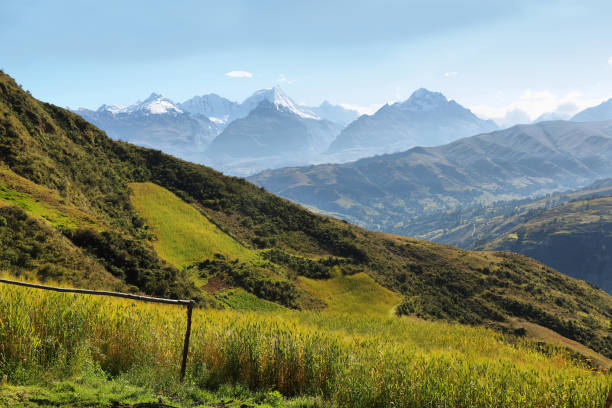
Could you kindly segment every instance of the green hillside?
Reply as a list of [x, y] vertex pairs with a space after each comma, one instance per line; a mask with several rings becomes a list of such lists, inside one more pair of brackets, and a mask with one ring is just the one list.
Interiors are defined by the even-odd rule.
[[[294, 309], [320, 309], [334, 304], [301, 285], [299, 276], [318, 280], [321, 285], [337, 271], [346, 276], [366, 276], [402, 298], [397, 313], [477, 325], [486, 325], [514, 332], [514, 317], [539, 324], [611, 357], [612, 337], [608, 330], [612, 316], [612, 298], [602, 291], [565, 276], [526, 257], [511, 254], [471, 252], [432, 243], [368, 231], [332, 218], [319, 216], [271, 194], [245, 180], [225, 176], [209, 168], [176, 159], [160, 152], [114, 141], [72, 112], [35, 100], [6, 75], [0, 75], [0, 155], [4, 167], [57, 198], [58, 204], [74, 209], [70, 222], [47, 220], [33, 207], [19, 210], [64, 241], [69, 249], [96, 266], [109, 278], [92, 282], [91, 286], [110, 286], [117, 280], [131, 290], [162, 296], [191, 297], [218, 307], [228, 305], [213, 298], [216, 291], [239, 287], [258, 297]], [[15, 274], [29, 274], [44, 280], [41, 264], [48, 262], [48, 252], [34, 249], [18, 223], [3, 228], [16, 254], [4, 257], [3, 269]], [[66, 268], [52, 276], [54, 280], [72, 282], [84, 273], [83, 262], [66, 262], [62, 252], [53, 257]], [[159, 215], [170, 208], [185, 215]], [[81, 222], [85, 213], [90, 221]], [[19, 205], [16, 199], [6, 203]], [[590, 324], [593, 318], [599, 325]]]
[[378, 314], [378, 315], [387, 316], [394, 314], [394, 308], [401, 300], [401, 296], [394, 292], [379, 285], [368, 275], [364, 273], [358, 273], [350, 276], [339, 275], [326, 280], [314, 279], [303, 277], [298, 278], [301, 287], [326, 303], [326, 310], [343, 313], [357, 313], [361, 315]]
[[487, 250], [507, 250], [521, 253], [534, 258], [571, 276], [589, 281], [612, 294], [612, 196], [577, 200], [534, 214], [502, 235], [483, 246]]
[[477, 249], [501, 236], [516, 226], [552, 208], [577, 200], [608, 196], [612, 195], [612, 179], [602, 179], [588, 186], [578, 190], [566, 192], [557, 192], [540, 197], [519, 200], [499, 201], [489, 205], [482, 205], [460, 208], [450, 211], [440, 211], [412, 218], [400, 230], [401, 234], [413, 237], [446, 244], [460, 247], [466, 249]]
[[132, 191], [131, 202], [135, 209], [146, 221], [156, 238], [153, 245], [158, 255], [176, 267], [181, 267], [205, 259], [211, 259], [216, 253], [229, 258], [249, 258], [255, 251], [249, 250], [215, 226], [193, 206], [188, 204], [169, 191], [152, 183], [131, 183], [130, 186]]

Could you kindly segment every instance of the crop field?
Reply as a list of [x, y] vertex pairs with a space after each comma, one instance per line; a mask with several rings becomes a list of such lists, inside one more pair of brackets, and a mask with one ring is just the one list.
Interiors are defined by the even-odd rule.
[[[559, 350], [549, 349], [544, 353], [528, 342], [509, 343], [501, 334], [486, 329], [439, 322], [427, 322], [412, 318], [385, 317], [367, 313], [255, 312], [200, 309], [194, 312], [194, 322], [186, 383], [183, 387], [176, 387], [185, 323], [185, 310], [179, 307], [143, 304], [132, 301], [39, 291], [32, 289], [3, 286], [0, 293], [0, 374], [11, 384], [22, 386], [71, 380], [87, 367], [93, 367], [107, 378], [121, 378], [121, 395], [136, 386], [174, 396], [178, 402], [187, 398], [184, 389], [205, 393], [236, 387], [253, 393], [276, 391], [285, 397], [272, 406], [406, 407], [602, 407], [612, 377], [604, 370], [591, 369]], [[81, 379], [76, 382], [82, 387], [88, 382]]]

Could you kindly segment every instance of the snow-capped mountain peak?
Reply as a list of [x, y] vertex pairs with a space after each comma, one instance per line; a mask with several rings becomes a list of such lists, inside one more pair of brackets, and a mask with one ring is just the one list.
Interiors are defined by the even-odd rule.
[[193, 97], [178, 105], [182, 110], [189, 113], [203, 115], [207, 117], [216, 124], [223, 125], [227, 124], [232, 119], [240, 115], [240, 105], [236, 102], [230, 100], [213, 93], [204, 95]]
[[256, 92], [242, 103], [243, 106], [247, 107], [249, 111], [253, 109], [265, 99], [275, 105], [276, 108], [291, 112], [303, 118], [320, 120], [320, 117], [309, 109], [301, 106], [296, 103], [277, 85], [272, 88], [260, 90]]
[[116, 114], [120, 112], [126, 108], [126, 106], [124, 105], [111, 105], [103, 104], [96, 110], [99, 112], [109, 112], [112, 114]]
[[134, 104], [128, 106], [114, 105], [103, 105], [98, 108], [97, 112], [108, 112], [114, 115], [125, 113], [130, 113], [159, 114], [173, 114], [184, 113], [181, 109], [169, 99], [157, 93], [153, 93], [143, 101], [139, 101]]
[[152, 114], [184, 113], [184, 112], [169, 99], [160, 94], [152, 93], [148, 98], [143, 101], [127, 107], [125, 111], [129, 113], [136, 112], [142, 112]]
[[424, 88], [420, 88], [412, 93], [408, 100], [399, 104], [402, 108], [414, 111], [429, 111], [445, 105], [449, 102], [443, 94], [439, 92], [433, 92]]

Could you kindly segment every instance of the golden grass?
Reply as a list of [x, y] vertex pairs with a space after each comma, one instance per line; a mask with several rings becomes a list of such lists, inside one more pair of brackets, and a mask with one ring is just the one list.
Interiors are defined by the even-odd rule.
[[[350, 407], [553, 407], [600, 408], [612, 379], [608, 373], [590, 371], [558, 351], [544, 356], [527, 343], [508, 344], [501, 335], [490, 330], [440, 322], [427, 322], [415, 319], [350, 314], [293, 312], [265, 313], [205, 310], [195, 310], [193, 318], [192, 345], [188, 368], [188, 380], [203, 387], [213, 387], [222, 383], [239, 383], [254, 389], [276, 389], [287, 395], [319, 395], [329, 406]], [[178, 372], [185, 321], [184, 308], [140, 303], [126, 300], [44, 292], [31, 289], [4, 286], [0, 292], [0, 373], [12, 376], [17, 367], [42, 370], [58, 361], [58, 357], [79, 355], [86, 351], [110, 374], [144, 369], [156, 373], [155, 378]]]
[[132, 191], [131, 202], [139, 214], [144, 217], [147, 223], [152, 229], [156, 239], [153, 244], [159, 256], [174, 266], [181, 267], [199, 261], [212, 258], [214, 254], [221, 254], [230, 259], [255, 257], [255, 251], [247, 249], [212, 223], [193, 206], [185, 202], [169, 191], [152, 183], [133, 183], [129, 185]]
[[301, 276], [298, 277], [299, 285], [305, 290], [319, 299], [323, 300], [327, 305], [326, 311], [334, 312], [368, 314], [389, 315], [395, 306], [400, 303], [402, 299], [400, 295], [385, 288], [376, 283], [373, 278], [362, 272], [354, 275], [345, 276], [340, 274], [330, 279], [321, 280], [311, 279]]

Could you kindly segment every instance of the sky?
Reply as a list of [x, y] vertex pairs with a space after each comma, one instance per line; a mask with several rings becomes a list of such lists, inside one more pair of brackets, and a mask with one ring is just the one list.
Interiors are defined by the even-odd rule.
[[612, 1], [560, 1], [433, 0], [421, 1], [316, 1], [219, 0], [215, 1], [137, 1], [66, 1], [0, 1], [0, 67], [37, 98], [65, 107], [96, 108], [103, 104], [131, 104], [157, 91], [179, 103], [195, 95], [215, 93], [239, 102], [257, 90], [279, 85], [298, 103], [313, 106], [326, 100], [368, 113], [386, 103], [407, 99], [419, 87], [441, 92], [485, 118], [512, 121], [531, 120], [543, 113], [558, 110], [566, 115], [612, 97]]

